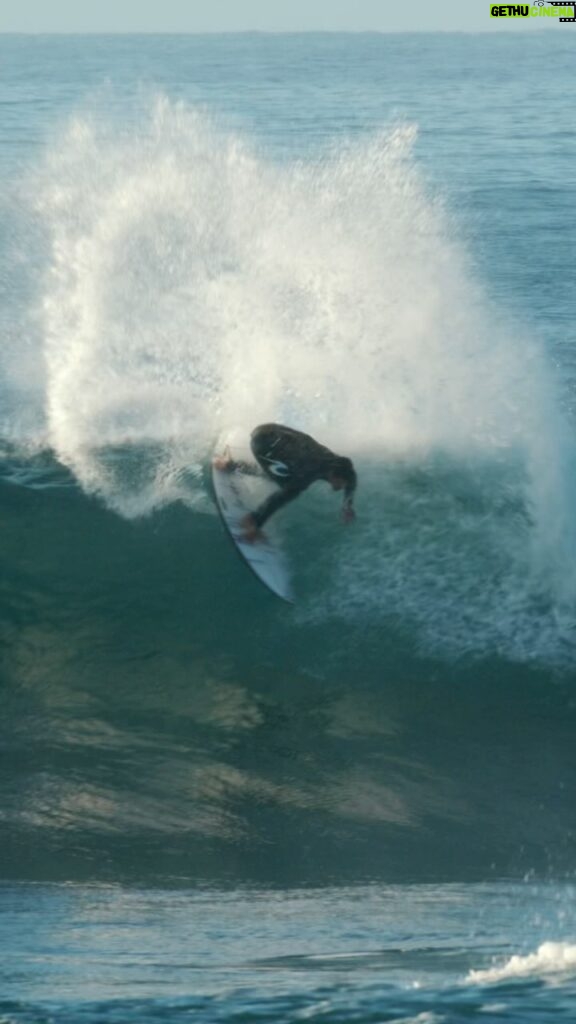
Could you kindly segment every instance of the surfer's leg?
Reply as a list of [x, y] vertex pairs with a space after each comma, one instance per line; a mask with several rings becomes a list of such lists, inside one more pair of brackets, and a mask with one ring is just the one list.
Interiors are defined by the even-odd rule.
[[282, 485], [291, 477], [291, 470], [288, 464], [278, 457], [281, 450], [282, 434], [279, 429], [275, 431], [264, 425], [252, 432], [251, 439], [251, 450], [267, 477]]
[[274, 431], [267, 426], [257, 427], [252, 433], [250, 440], [250, 446], [253, 454], [259, 460], [269, 455], [279, 442], [280, 438], [280, 434]]
[[247, 475], [260, 475], [259, 467], [254, 463], [249, 463], [243, 460], [235, 460], [231, 457], [229, 450], [223, 455], [214, 457], [212, 461], [215, 468], [221, 471], [228, 472], [232, 472], [239, 471]]
[[245, 461], [232, 461], [232, 468], [248, 475], [261, 476], [260, 467], [255, 463], [249, 463]]

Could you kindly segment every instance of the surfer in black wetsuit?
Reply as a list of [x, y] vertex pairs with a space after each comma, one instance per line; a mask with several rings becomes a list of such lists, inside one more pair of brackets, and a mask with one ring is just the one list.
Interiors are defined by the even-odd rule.
[[[353, 497], [357, 482], [356, 474], [352, 462], [349, 458], [337, 455], [305, 433], [274, 423], [257, 426], [251, 435], [251, 450], [263, 472], [279, 486], [279, 490], [268, 497], [256, 510], [245, 517], [242, 523], [247, 540], [257, 540], [264, 523], [279, 509], [296, 498], [316, 480], [326, 480], [335, 491], [345, 491], [341, 515], [344, 523], [351, 523], [354, 519]], [[256, 467], [237, 462], [225, 456], [215, 458], [214, 463], [218, 469], [232, 471], [236, 469], [253, 472]]]

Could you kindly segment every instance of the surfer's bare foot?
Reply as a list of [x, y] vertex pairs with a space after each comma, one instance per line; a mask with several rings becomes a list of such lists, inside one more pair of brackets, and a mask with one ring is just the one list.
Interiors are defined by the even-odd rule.
[[258, 541], [265, 540], [265, 536], [258, 526], [251, 512], [241, 520], [242, 534], [243, 539], [249, 543], [253, 543]]

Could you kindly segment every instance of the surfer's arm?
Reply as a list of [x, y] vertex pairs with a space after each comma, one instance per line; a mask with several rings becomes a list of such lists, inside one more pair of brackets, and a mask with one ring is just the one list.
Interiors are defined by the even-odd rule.
[[241, 460], [237, 461], [225, 455], [214, 457], [213, 464], [217, 470], [228, 472], [232, 472], [239, 471], [247, 475], [261, 475], [261, 471], [256, 463], [249, 463]]
[[353, 504], [351, 499], [345, 499], [342, 506], [341, 511], [341, 519], [343, 523], [347, 524], [352, 522], [356, 519], [356, 514], [354, 509]]
[[356, 517], [356, 515], [353, 504], [354, 498], [354, 493], [356, 488], [356, 484], [355, 482], [346, 486], [344, 496], [341, 512], [341, 521], [346, 524], [353, 522]]

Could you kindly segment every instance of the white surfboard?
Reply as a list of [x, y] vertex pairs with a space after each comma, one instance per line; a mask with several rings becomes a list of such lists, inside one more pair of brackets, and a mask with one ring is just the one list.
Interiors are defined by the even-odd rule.
[[272, 532], [267, 528], [264, 538], [253, 542], [246, 541], [243, 537], [241, 522], [248, 512], [253, 511], [265, 496], [262, 480], [237, 470], [232, 471], [220, 470], [212, 466], [212, 477], [219, 513], [228, 532], [240, 555], [264, 585], [278, 597], [290, 603], [294, 601], [287, 561], [282, 548]]

